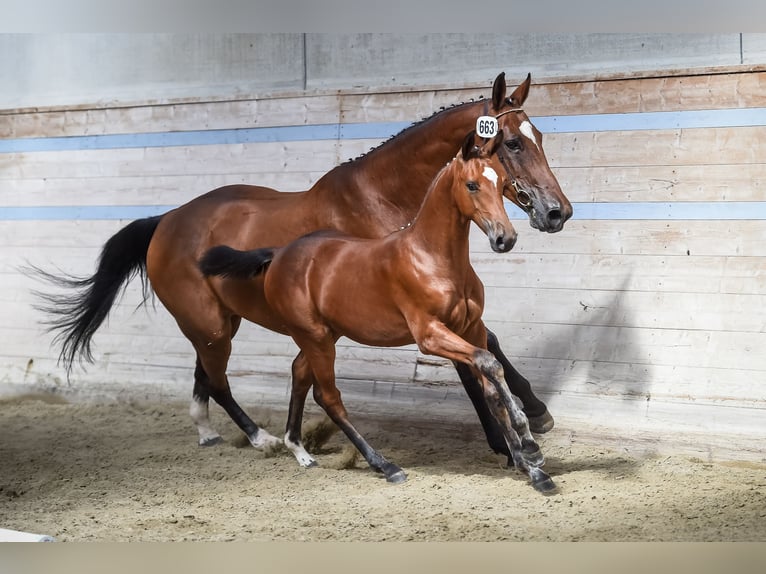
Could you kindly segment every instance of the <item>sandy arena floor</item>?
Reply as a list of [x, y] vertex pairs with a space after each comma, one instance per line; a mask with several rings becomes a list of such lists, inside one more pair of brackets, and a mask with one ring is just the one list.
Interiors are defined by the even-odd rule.
[[[579, 445], [558, 446], [540, 441], [548, 461], [545, 468], [559, 485], [559, 494], [546, 498], [534, 491], [521, 474], [503, 467], [504, 460], [489, 451], [478, 425], [440, 421], [420, 422], [409, 416], [399, 419], [357, 415], [353, 420], [370, 442], [409, 473], [407, 483], [391, 486], [359, 459], [352, 468], [343, 469], [351, 451], [345, 438], [338, 432], [316, 455], [322, 467], [302, 470], [286, 450], [269, 457], [242, 443], [242, 435], [218, 407], [211, 407], [212, 420], [227, 441], [213, 448], [198, 448], [185, 403], [147, 404], [125, 400], [108, 403], [71, 403], [55, 395], [37, 395], [0, 399], [0, 527], [53, 535], [60, 541], [282, 540], [287, 541], [501, 541], [766, 541], [766, 465], [739, 463], [710, 463], [683, 457], [641, 457]], [[281, 436], [286, 412], [242, 405], [274, 434]]]

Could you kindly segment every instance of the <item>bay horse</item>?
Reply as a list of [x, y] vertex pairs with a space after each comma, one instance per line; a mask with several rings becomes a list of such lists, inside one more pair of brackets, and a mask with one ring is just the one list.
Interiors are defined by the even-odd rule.
[[[304, 192], [282, 193], [262, 186], [228, 185], [202, 195], [162, 215], [133, 221], [105, 242], [94, 275], [83, 278], [55, 275], [36, 268], [44, 278], [75, 293], [41, 295], [47, 301], [38, 307], [51, 315], [48, 323], [57, 334], [54, 342], [61, 343], [60, 359], [69, 375], [76, 360], [93, 362], [91, 341], [127, 282], [137, 274], [142, 281], [146, 299], [152, 289], [197, 351], [190, 414], [198, 430], [200, 446], [214, 445], [222, 440], [209, 421], [209, 397], [213, 397], [257, 448], [277, 440], [251, 420], [233, 398], [226, 373], [233, 339], [244, 317], [271, 330], [280, 327], [259, 286], [244, 290], [204, 278], [197, 265], [200, 257], [213, 245], [225, 244], [241, 250], [284, 244], [314, 230], [331, 228], [360, 237], [382, 237], [410, 221], [420, 206], [429, 183], [452, 157], [484, 108], [497, 119], [506, 139], [500, 153], [507, 176], [503, 194], [527, 213], [531, 227], [551, 233], [560, 231], [573, 210], [550, 169], [542, 147], [542, 138], [521, 107], [527, 98], [531, 82], [530, 75], [507, 98], [504, 72], [494, 80], [491, 99], [459, 104], [443, 110], [406, 129], [363, 156], [335, 167]], [[510, 364], [493, 333], [488, 332], [488, 348], [502, 364], [511, 389], [521, 400], [534, 432], [547, 432], [554, 422], [544, 403], [535, 396], [528, 381]], [[456, 370], [479, 416], [491, 449], [510, 456], [500, 427], [487, 410], [480, 385], [469, 369], [460, 363]]]
[[[404, 471], [373, 448], [350, 421], [334, 379], [335, 344], [342, 335], [362, 344], [387, 347], [416, 343], [421, 351], [469, 366], [480, 383], [487, 407], [502, 428], [514, 466], [528, 473], [535, 488], [546, 493], [556, 488], [552, 480], [540, 467], [544, 459], [530, 432], [527, 418], [503, 383], [503, 367], [487, 349], [487, 331], [482, 319], [484, 304], [484, 287], [470, 264], [469, 235], [471, 221], [485, 233], [494, 252], [508, 252], [516, 242], [516, 233], [504, 208], [502, 190], [507, 176], [496, 152], [505, 140], [502, 132], [478, 146], [474, 131], [468, 134], [456, 157], [436, 175], [414, 220], [402, 230], [378, 239], [357, 238], [334, 230], [314, 232], [278, 249], [239, 251], [223, 245], [212, 248], [200, 259], [200, 270], [207, 276], [219, 276], [222, 289], [231, 284], [264, 296], [282, 331], [290, 335], [301, 350], [292, 366], [292, 390], [284, 443], [304, 468], [318, 464], [302, 445], [301, 426], [306, 396], [312, 386], [314, 398], [362, 454], [372, 468], [394, 484], [407, 480]], [[264, 278], [254, 287], [253, 277]]]

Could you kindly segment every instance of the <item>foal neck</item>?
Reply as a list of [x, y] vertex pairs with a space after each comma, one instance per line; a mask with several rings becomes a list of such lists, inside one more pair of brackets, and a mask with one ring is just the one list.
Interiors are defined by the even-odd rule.
[[437, 256], [443, 256], [451, 258], [468, 258], [468, 243], [471, 219], [461, 212], [454, 192], [464, 183], [457, 175], [458, 159], [454, 159], [441, 170], [431, 184], [414, 220], [403, 229], [402, 235], [405, 240], [412, 243]]

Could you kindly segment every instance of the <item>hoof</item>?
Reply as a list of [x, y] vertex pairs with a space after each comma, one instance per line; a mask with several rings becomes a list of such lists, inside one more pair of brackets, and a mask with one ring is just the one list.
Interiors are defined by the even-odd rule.
[[543, 414], [535, 417], [528, 416], [528, 420], [530, 431], [539, 434], [543, 434], [548, 432], [554, 428], [554, 420], [547, 409]]
[[209, 447], [217, 445], [223, 442], [223, 438], [220, 436], [213, 437], [204, 439], [200, 438], [199, 442], [199, 446], [204, 447]]
[[394, 484], [404, 483], [407, 479], [405, 472], [401, 470], [386, 477], [387, 482]]
[[532, 468], [530, 471], [530, 476], [532, 480], [532, 485], [535, 490], [545, 495], [551, 495], [557, 493], [557, 487], [548, 474], [538, 468]]
[[305, 465], [305, 468], [312, 468], [320, 466], [316, 460], [312, 460], [309, 464]]

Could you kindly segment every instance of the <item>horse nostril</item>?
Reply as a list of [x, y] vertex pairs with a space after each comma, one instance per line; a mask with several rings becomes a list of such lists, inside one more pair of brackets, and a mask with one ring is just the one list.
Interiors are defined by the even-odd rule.
[[558, 209], [551, 209], [547, 214], [547, 222], [553, 226], [558, 226], [562, 221], [562, 212]]

